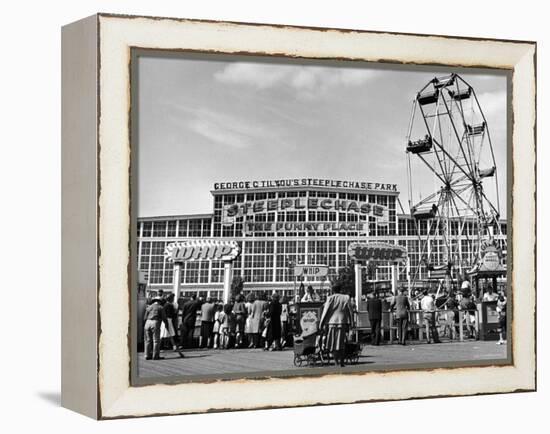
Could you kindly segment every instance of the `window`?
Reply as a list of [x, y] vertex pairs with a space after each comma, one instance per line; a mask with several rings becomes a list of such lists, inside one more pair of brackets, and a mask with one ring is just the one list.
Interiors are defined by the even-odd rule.
[[186, 266], [185, 281], [185, 283], [198, 283], [199, 269], [199, 262], [188, 262]]
[[151, 246], [151, 242], [149, 241], [143, 241], [145, 242], [141, 242], [141, 247], [140, 266], [140, 270], [143, 270], [148, 271], [149, 269], [150, 260]]
[[194, 220], [189, 220], [189, 237], [201, 237], [202, 233], [201, 228], [202, 230], [202, 222], [199, 218]]
[[153, 237], [164, 237], [166, 236], [167, 222], [165, 221], [155, 221], [153, 225]]
[[202, 236], [205, 237], [210, 237], [211, 235], [211, 220], [209, 219], [203, 219], [202, 224]]
[[167, 232], [167, 236], [170, 237], [174, 237], [176, 236], [176, 232], [177, 222], [176, 220], [170, 220], [172, 221], [168, 221]]
[[164, 250], [166, 243], [161, 241], [156, 241], [151, 244], [151, 252], [150, 275], [149, 279], [150, 283], [155, 284], [162, 284], [164, 279], [163, 280], [164, 258]]
[[407, 230], [406, 232], [407, 226], [407, 220], [403, 218], [399, 218], [398, 221], [398, 235], [402, 236], [406, 236], [407, 234]]
[[142, 236], [145, 237], [151, 237], [152, 231], [152, 222], [143, 222], [143, 231]]

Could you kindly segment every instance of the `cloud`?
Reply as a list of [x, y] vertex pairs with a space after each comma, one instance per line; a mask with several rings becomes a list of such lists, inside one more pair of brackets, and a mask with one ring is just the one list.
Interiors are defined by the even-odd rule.
[[252, 123], [252, 121], [221, 113], [206, 109], [199, 109], [194, 112], [194, 117], [187, 122], [187, 127], [195, 133], [219, 145], [227, 146], [238, 149], [243, 149], [253, 146], [266, 139], [266, 130]]
[[227, 65], [224, 69], [215, 73], [214, 77], [218, 82], [252, 87], [259, 90], [269, 89], [278, 86], [285, 86], [301, 93], [301, 96], [312, 97], [324, 93], [330, 89], [340, 86], [346, 87], [359, 86], [369, 81], [378, 75], [377, 71], [363, 69], [339, 68], [312, 66], [278, 65], [256, 63], [240, 62]]
[[477, 95], [480, 106], [482, 110], [486, 116], [492, 116], [499, 115], [504, 116], [506, 112], [507, 95], [505, 90], [499, 90], [501, 91], [484, 92]]

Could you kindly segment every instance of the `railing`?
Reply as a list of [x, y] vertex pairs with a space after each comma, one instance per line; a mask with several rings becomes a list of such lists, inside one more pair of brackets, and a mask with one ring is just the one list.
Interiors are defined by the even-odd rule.
[[[478, 310], [473, 311], [457, 310], [459, 311], [443, 310], [432, 311], [435, 316], [435, 326], [440, 334], [440, 336], [445, 336], [455, 340], [458, 328], [458, 341], [465, 341], [465, 335], [470, 336], [473, 334], [476, 339], [480, 337], [480, 315]], [[409, 315], [408, 334], [409, 340], [426, 340], [429, 335], [429, 323], [423, 319], [425, 312], [421, 310], [410, 310]], [[397, 321], [394, 311], [386, 310], [382, 312], [381, 332], [388, 334], [390, 343], [397, 339]], [[370, 331], [371, 328], [367, 311], [357, 311], [356, 316], [355, 326], [354, 330], [357, 338], [360, 331]], [[458, 311], [458, 321], [454, 320]], [[454, 311], [454, 316], [450, 314]]]

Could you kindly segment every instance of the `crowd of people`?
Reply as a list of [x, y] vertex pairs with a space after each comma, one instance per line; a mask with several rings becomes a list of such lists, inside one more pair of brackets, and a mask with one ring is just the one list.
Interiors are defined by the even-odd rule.
[[[195, 347], [195, 332], [197, 321], [201, 323], [197, 347], [205, 349], [261, 348], [267, 351], [279, 351], [294, 340], [292, 325], [296, 312], [296, 303], [274, 291], [270, 296], [265, 292], [235, 295], [225, 304], [210, 297], [203, 298], [193, 295], [187, 299], [174, 300], [174, 295], [160, 292], [147, 303], [144, 316], [145, 359], [161, 359], [161, 349], [173, 350], [184, 358], [183, 349]], [[383, 336], [382, 327], [383, 313], [389, 311], [394, 314], [399, 344], [406, 345], [407, 339], [416, 333], [414, 337], [419, 338], [419, 327], [426, 329], [424, 335], [427, 343], [440, 343], [440, 332], [452, 340], [457, 338], [459, 327], [459, 310], [465, 324], [467, 337], [476, 339], [477, 303], [484, 301], [497, 301], [496, 309], [499, 320], [499, 344], [506, 343], [506, 297], [504, 291], [494, 292], [490, 286], [481, 297], [476, 297], [467, 284], [456, 292], [443, 293], [440, 297], [430, 290], [414, 290], [411, 295], [403, 287], [395, 296], [381, 298], [375, 291], [368, 295], [367, 307], [372, 345], [379, 345]], [[303, 291], [303, 296], [296, 299], [303, 303], [320, 301], [324, 303], [319, 328], [325, 335], [326, 348], [332, 352], [336, 361], [343, 363], [342, 350], [345, 339], [353, 325], [356, 304], [349, 295], [343, 294], [339, 285], [332, 285], [332, 295], [319, 295], [310, 287]], [[414, 322], [418, 327], [409, 327]]]
[[145, 309], [144, 322], [145, 359], [162, 359], [160, 354], [161, 349], [169, 349], [179, 352], [181, 357], [185, 357], [181, 351], [195, 346], [195, 330], [198, 318], [200, 325], [200, 332], [197, 347], [206, 349], [251, 348], [262, 348], [268, 351], [280, 351], [289, 341], [291, 317], [294, 313], [293, 302], [275, 292], [269, 296], [266, 292], [261, 292], [257, 296], [250, 292], [246, 297], [240, 293], [225, 304], [210, 297], [203, 298], [193, 295], [186, 300], [181, 298], [175, 303], [173, 294], [165, 295], [161, 290], [157, 295], [149, 300]]
[[[467, 339], [478, 339], [476, 324], [479, 320], [476, 314], [479, 302], [497, 302], [496, 309], [499, 324], [498, 329], [499, 336], [498, 345], [506, 344], [506, 311], [507, 299], [504, 291], [495, 292], [490, 285], [481, 296], [477, 298], [466, 281], [459, 291], [444, 292], [440, 295], [427, 289], [421, 290], [414, 290], [410, 296], [405, 288], [400, 289], [397, 295], [382, 299], [374, 292], [370, 294], [367, 300], [367, 306], [368, 316], [371, 327], [371, 343], [378, 346], [382, 338], [381, 325], [384, 304], [390, 312], [395, 313], [396, 326], [399, 344], [406, 345], [407, 337], [411, 335], [420, 333], [420, 327], [425, 329], [425, 338], [427, 343], [440, 343], [440, 332], [452, 339], [456, 339], [459, 333], [459, 327], [465, 327]], [[459, 324], [460, 312], [462, 313], [463, 323]], [[413, 320], [417, 328], [409, 327]]]

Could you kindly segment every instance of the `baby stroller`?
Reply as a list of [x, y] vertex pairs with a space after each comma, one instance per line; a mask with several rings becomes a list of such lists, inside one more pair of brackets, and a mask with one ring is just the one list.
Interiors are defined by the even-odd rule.
[[323, 337], [319, 331], [306, 336], [296, 336], [294, 339], [294, 358], [293, 362], [295, 366], [300, 367], [305, 364], [309, 366], [314, 366], [318, 364], [322, 365], [328, 362], [330, 357], [327, 351], [323, 349], [322, 343], [323, 341]]

